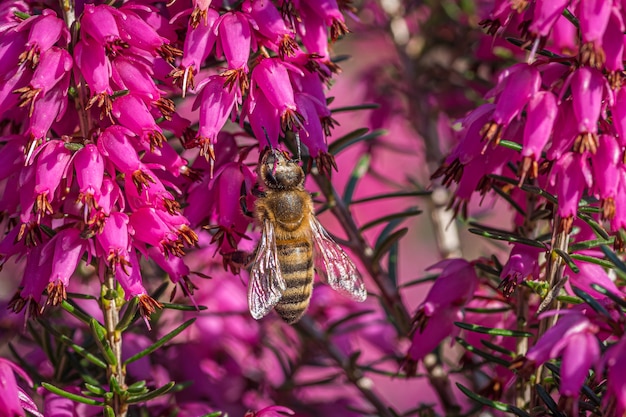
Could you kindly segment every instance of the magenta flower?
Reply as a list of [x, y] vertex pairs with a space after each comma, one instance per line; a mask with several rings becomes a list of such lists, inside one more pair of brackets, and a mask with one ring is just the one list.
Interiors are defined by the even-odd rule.
[[621, 178], [621, 171], [623, 171], [624, 167], [620, 160], [621, 154], [621, 149], [617, 140], [614, 136], [605, 134], [598, 137], [598, 151], [592, 158], [592, 168], [594, 179], [593, 189], [601, 199], [602, 213], [602, 218], [610, 220], [615, 216], [615, 203], [617, 196], [619, 183]]
[[[276, 58], [267, 58], [261, 60], [252, 73], [252, 83], [250, 91], [249, 100], [255, 101], [255, 97], [259, 94], [264, 94], [267, 99], [280, 114], [281, 126], [284, 131], [293, 128], [301, 123], [302, 116], [297, 110], [293, 88], [289, 77], [288, 68], [299, 73], [299, 75], [303, 75], [301, 71], [290, 65]], [[250, 108], [250, 113], [254, 112], [254, 107], [251, 103]], [[259, 90], [254, 90], [257, 85]]]
[[497, 144], [502, 136], [503, 130], [510, 124], [513, 119], [519, 115], [526, 105], [531, 97], [538, 91], [541, 82], [541, 78], [538, 70], [534, 67], [527, 64], [517, 64], [505, 70], [498, 78], [498, 83], [493, 92], [496, 97], [496, 107], [492, 117], [491, 121], [484, 126], [481, 132], [483, 139], [489, 142], [493, 141]]
[[86, 241], [82, 238], [79, 230], [73, 228], [69, 228], [58, 232], [50, 241], [48, 245], [54, 244], [54, 254], [52, 260], [52, 266], [47, 289], [48, 291], [48, 297], [47, 304], [57, 305], [67, 298], [66, 291], [70, 278], [74, 272], [86, 248]]
[[16, 374], [26, 381], [29, 386], [33, 387], [33, 382], [22, 369], [7, 359], [0, 358], [0, 415], [10, 417], [26, 417], [25, 410], [38, 417], [43, 415], [38, 412], [36, 405], [28, 395], [17, 385]]
[[531, 98], [526, 109], [527, 115], [526, 123], [524, 127], [522, 157], [523, 155], [522, 163], [520, 166], [520, 185], [528, 175], [531, 179], [538, 178], [538, 161], [540, 160], [542, 152], [552, 134], [554, 123], [557, 113], [557, 108], [556, 97], [551, 92], [545, 91], [541, 91]]
[[551, 179], [551, 185], [555, 187], [559, 203], [558, 212], [562, 219], [558, 229], [570, 232], [573, 220], [577, 214], [578, 203], [582, 197], [584, 190], [592, 185], [593, 177], [586, 157], [578, 153], [567, 153], [555, 163]]
[[576, 139], [574, 150], [578, 152], [583, 153], [588, 150], [592, 153], [596, 152], [598, 144], [597, 133], [597, 126], [602, 106], [603, 99], [605, 98], [604, 93], [609, 91], [607, 82], [600, 71], [583, 67], [575, 71], [571, 78], [572, 97], [574, 114], [576, 118], [579, 135]]
[[537, 342], [528, 352], [526, 359], [534, 365], [540, 365], [549, 360], [560, 356], [562, 360], [560, 369], [561, 381], [559, 388], [561, 395], [575, 399], [571, 402], [572, 414], [577, 415], [577, 400], [581, 388], [588, 375], [589, 369], [597, 363], [600, 357], [600, 346], [597, 338], [598, 326], [592, 323], [589, 319], [579, 312], [571, 311], [565, 313]]
[[537, 37], [546, 38], [550, 33], [553, 26], [561, 15], [563, 11], [569, 4], [571, 0], [537, 0], [535, 4], [533, 19], [528, 29], [530, 33]]
[[180, 67], [172, 72], [172, 75], [175, 79], [178, 85], [186, 92], [188, 87], [195, 88], [194, 77], [198, 72], [204, 62], [212, 51], [217, 38], [214, 29], [219, 17], [219, 13], [213, 9], [208, 8], [205, 18], [197, 22], [195, 28], [193, 20], [189, 21], [184, 45], [183, 56]]
[[218, 33], [218, 55], [223, 54], [228, 64], [228, 70], [221, 74], [225, 79], [225, 83], [231, 90], [237, 85], [242, 94], [247, 90], [249, 85], [248, 78], [248, 66], [247, 64], [250, 54], [251, 45], [256, 49], [256, 45], [252, 45], [252, 34], [250, 23], [247, 17], [243, 13], [235, 12], [230, 12], [222, 15], [215, 24], [214, 32]]
[[505, 295], [510, 296], [514, 289], [526, 279], [539, 279], [539, 255], [546, 250], [520, 244], [514, 244], [509, 256], [509, 258], [502, 271], [500, 276], [502, 281], [500, 285]]
[[285, 56], [292, 55], [298, 49], [298, 45], [294, 38], [293, 30], [289, 28], [276, 7], [271, 1], [259, 0], [245, 0], [241, 7], [244, 12], [248, 13], [251, 19], [256, 26], [258, 31], [266, 40], [261, 38], [259, 41], [278, 53], [282, 60]]
[[595, 0], [578, 2], [577, 13], [579, 19], [583, 45], [581, 49], [582, 59], [583, 63], [588, 63], [591, 67], [601, 68], [605, 62], [605, 56], [601, 42], [602, 37], [607, 27], [611, 13], [613, 3], [609, 1]]
[[[462, 259], [450, 259], [439, 262], [427, 269], [442, 269], [441, 273], [434, 283], [424, 301], [418, 308], [413, 320], [412, 343], [408, 352], [407, 361], [415, 363], [429, 353], [446, 337], [450, 335], [455, 327], [453, 322], [461, 320], [463, 315], [461, 309], [471, 298], [478, 283], [478, 278], [472, 264]], [[406, 365], [410, 370], [414, 371], [415, 364]]]
[[599, 368], [606, 370], [607, 379], [606, 383], [607, 391], [603, 399], [603, 404], [607, 409], [607, 415], [623, 416], [626, 411], [626, 375], [623, 371], [626, 366], [626, 337], [622, 336], [617, 343], [608, 348], [603, 357]]

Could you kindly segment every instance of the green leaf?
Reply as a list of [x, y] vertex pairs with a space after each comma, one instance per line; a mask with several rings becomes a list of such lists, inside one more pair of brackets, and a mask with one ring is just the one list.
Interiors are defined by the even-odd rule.
[[566, 415], [560, 411], [557, 404], [546, 390], [539, 384], [535, 384], [535, 388], [539, 396], [549, 410], [551, 411], [554, 416], [562, 417], [566, 417]]
[[345, 189], [344, 193], [343, 200], [346, 205], [350, 205], [357, 185], [359, 181], [367, 172], [369, 168], [371, 159], [371, 154], [363, 154], [359, 159], [356, 165], [351, 174], [348, 182]]
[[347, 322], [354, 319], [374, 312], [375, 311], [370, 309], [368, 310], [364, 310], [358, 311], [340, 319], [339, 319], [328, 326], [328, 328], [324, 331], [328, 334], [332, 334], [338, 327]]
[[90, 325], [90, 322], [93, 318], [78, 306], [70, 300], [63, 300], [60, 305], [66, 311], [87, 325]]
[[374, 195], [351, 201], [352, 205], [360, 203], [375, 201], [383, 199], [405, 197], [422, 197], [431, 195], [433, 191], [413, 191], [409, 192], [402, 192], [390, 193]]
[[387, 266], [389, 278], [394, 287], [397, 287], [397, 283], [398, 281], [397, 277], [398, 269], [398, 250], [399, 244], [397, 240], [391, 244], [389, 251], [388, 264]]
[[571, 244], [568, 249], [570, 253], [578, 251], [596, 248], [601, 245], [612, 245], [614, 241], [614, 237], [612, 237], [608, 240], [604, 239], [598, 239], [582, 241]]
[[471, 228], [467, 230], [471, 233], [487, 238], [515, 243], [523, 244], [529, 246], [545, 249], [545, 245], [543, 243], [514, 234], [506, 232], [490, 231], [485, 230], [481, 229]]
[[[385, 129], [379, 129], [366, 134], [363, 134], [369, 130], [367, 129], [358, 129], [329, 144], [328, 151], [331, 155], [336, 155], [347, 148], [357, 143], [370, 140], [375, 139], [388, 133]], [[358, 132], [360, 134], [355, 134]]]
[[606, 240], [610, 240], [610, 237], [604, 228], [590, 216], [586, 214], [580, 212], [579, 209], [578, 217], [582, 220], [586, 222], [594, 231], [597, 235]]
[[199, 306], [179, 304], [169, 303], [161, 303], [163, 309], [169, 309], [181, 311], [203, 311], [209, 309], [205, 306], [199, 305]]
[[97, 298], [92, 295], [88, 294], [77, 293], [71, 292], [67, 292], [67, 297], [71, 299], [76, 299], [93, 300], [97, 300]]
[[142, 393], [147, 389], [146, 386], [146, 382], [145, 380], [141, 380], [134, 383], [128, 387], [127, 391], [132, 394]]
[[614, 264], [608, 260], [600, 259], [596, 257], [587, 255], [577, 254], [570, 254], [571, 259], [578, 260], [602, 266], [602, 267], [612, 269], [614, 268]]
[[365, 104], [350, 106], [346, 106], [335, 108], [330, 110], [332, 114], [333, 113], [336, 113], [347, 112], [363, 110], [376, 109], [380, 108], [380, 105], [376, 103], [365, 103]]
[[599, 247], [605, 255], [613, 265], [623, 272], [626, 272], [626, 264], [606, 245], [603, 245]]
[[[372, 264], [377, 264], [384, 255], [394, 247], [394, 245], [397, 245], [400, 239], [406, 235], [408, 231], [408, 228], [402, 228], [388, 236], [383, 241], [379, 242], [377, 241], [374, 249], [374, 253], [372, 259]], [[381, 237], [383, 234], [381, 232]]]
[[508, 329], [490, 328], [482, 326], [460, 322], [454, 322], [456, 326], [469, 331], [497, 336], [516, 337], [531, 337], [534, 335], [528, 332], [511, 330]]
[[195, 322], [195, 318], [193, 318], [188, 320], [178, 327], [169, 333], [147, 348], [140, 352], [132, 356], [125, 361], [124, 363], [125, 367], [126, 365], [135, 361], [150, 354], [158, 349], [175, 337]]
[[106, 337], [106, 330], [102, 326], [102, 325], [92, 318], [89, 323], [92, 332], [95, 337], [96, 343], [103, 354], [106, 361], [109, 365], [113, 366], [117, 366], [117, 360], [115, 355]]
[[409, 281], [400, 285], [399, 288], [404, 288], [409, 287], [420, 284], [434, 281], [438, 278], [439, 274], [437, 273], [435, 274], [430, 274], [424, 277]]
[[116, 417], [113, 408], [110, 406], [106, 405], [103, 410], [104, 414], [105, 417]]
[[484, 339], [482, 339], [481, 342], [486, 347], [498, 352], [506, 355], [512, 358], [516, 357], [516, 352], [507, 349], [501, 346]]
[[568, 20], [577, 28], [581, 27], [580, 26], [580, 24], [578, 18], [575, 16], [566, 8], [562, 13], [563, 16]]
[[473, 353], [489, 361], [489, 362], [496, 363], [505, 367], [509, 367], [511, 364], [511, 362], [499, 357], [493, 355], [489, 353], [479, 349], [476, 347], [470, 344], [461, 338], [456, 336], [455, 340], [464, 348], [468, 351]]
[[456, 386], [467, 396], [471, 399], [483, 405], [488, 406], [497, 410], [506, 412], [510, 412], [520, 417], [531, 417], [531, 415], [520, 409], [512, 405], [507, 404], [497, 401], [491, 400], [474, 393], [460, 383], [456, 383]]
[[554, 252], [561, 257], [568, 266], [574, 273], [579, 274], [580, 270], [574, 262], [570, 255], [564, 251], [558, 248], [554, 248]]
[[116, 331], [122, 332], [126, 330], [136, 319], [137, 314], [138, 316], [138, 311], [137, 307], [139, 303], [139, 297], [135, 295], [130, 301], [125, 304], [125, 310], [121, 318], [116, 327]]
[[593, 297], [589, 294], [583, 290], [573, 285], [572, 287], [573, 292], [579, 297], [595, 311], [600, 314], [604, 316], [612, 322], [613, 319], [607, 310]]
[[626, 301], [622, 296], [618, 295], [599, 285], [592, 282], [591, 287], [598, 292], [606, 296], [617, 304], [621, 307], [626, 309]]
[[423, 212], [415, 207], [411, 207], [404, 211], [403, 212], [391, 214], [374, 220], [367, 223], [360, 227], [360, 231], [362, 232], [366, 230], [379, 224], [385, 223], [391, 221], [395, 219], [403, 219], [409, 217], [418, 215]]
[[43, 320], [38, 320], [38, 323], [48, 331], [56, 338], [61, 342], [66, 345], [70, 347], [78, 354], [82, 356], [87, 360], [93, 364], [103, 369], [107, 369], [107, 364], [99, 358], [91, 353], [85, 348], [81, 346], [74, 343], [72, 339], [53, 328], [47, 321]]
[[174, 387], [175, 383], [174, 381], [170, 381], [170, 382], [157, 389], [147, 393], [138, 395], [132, 395], [127, 398], [127, 403], [131, 404], [136, 403], [146, 402], [153, 399], [158, 397], [170, 391]]
[[519, 152], [521, 152], [523, 146], [519, 144], [519, 143], [506, 140], [500, 140], [498, 144], [500, 146]]
[[44, 388], [53, 393], [65, 398], [78, 402], [90, 405], [102, 407], [104, 404], [103, 402], [76, 394], [68, 392], [51, 384], [44, 382], [40, 383]]
[[103, 396], [109, 391], [104, 390], [102, 387], [87, 383], [84, 384], [87, 390], [92, 394], [98, 396]]

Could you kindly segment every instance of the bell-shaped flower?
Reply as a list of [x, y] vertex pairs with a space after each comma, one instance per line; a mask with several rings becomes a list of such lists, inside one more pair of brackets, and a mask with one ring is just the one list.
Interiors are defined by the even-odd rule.
[[69, 72], [72, 67], [72, 58], [66, 50], [54, 47], [49, 50], [41, 52], [41, 59], [28, 86], [14, 90], [15, 93], [20, 95], [20, 107], [29, 107], [29, 116], [33, 115], [35, 102], [38, 98], [43, 96], [56, 85], [64, 77], [69, 77]]
[[597, 153], [591, 158], [593, 175], [594, 180], [593, 185], [594, 192], [597, 193], [601, 200], [602, 212], [602, 218], [610, 220], [614, 217], [616, 200], [618, 196], [618, 185], [621, 178], [620, 172], [625, 168], [620, 159], [622, 154], [622, 150], [617, 140], [613, 135], [604, 134], [599, 136], [599, 145]]
[[149, 144], [151, 151], [162, 146], [162, 144], [166, 139], [150, 111], [144, 102], [137, 96], [133, 93], [116, 98], [112, 104], [112, 114], [120, 124], [129, 129], [145, 142]]
[[444, 339], [454, 333], [454, 322], [462, 320], [462, 308], [471, 298], [478, 282], [478, 278], [471, 263], [461, 259], [449, 259], [437, 263], [427, 269], [442, 269], [441, 273], [429, 291], [426, 298], [418, 308], [413, 320], [412, 342], [407, 355], [405, 366], [408, 373], [414, 373], [418, 361], [428, 354]]
[[137, 296], [139, 303], [138, 305], [140, 313], [143, 318], [148, 329], [150, 329], [149, 321], [150, 315], [158, 309], [162, 308], [161, 304], [148, 295], [147, 291], [143, 285], [141, 273], [141, 269], [136, 251], [132, 250], [129, 254], [130, 262], [128, 267], [124, 269], [118, 268], [115, 273], [115, 277], [124, 291], [125, 299], [129, 300]]
[[277, 51], [282, 60], [286, 55], [292, 55], [298, 46], [294, 39], [294, 35], [293, 30], [288, 27], [281, 14], [273, 2], [262, 0], [245, 0], [241, 6], [242, 10], [250, 16], [251, 20], [255, 22], [259, 32], [267, 39], [271, 49]]
[[297, 31], [308, 54], [318, 56], [323, 61], [330, 61], [330, 55], [328, 41], [328, 32], [326, 23], [322, 17], [308, 7], [299, 9], [300, 18], [296, 26]]
[[107, 55], [103, 44], [99, 43], [95, 40], [84, 37], [77, 42], [74, 48], [74, 55], [77, 68], [80, 70], [80, 76], [84, 78], [89, 88], [91, 95], [86, 107], [90, 108], [96, 103], [101, 110], [101, 118], [110, 117], [111, 109], [111, 100], [110, 96], [113, 92], [110, 82], [112, 74], [112, 70], [111, 63]]
[[623, 86], [615, 92], [615, 99], [610, 108], [612, 113], [613, 125], [617, 133], [617, 139], [622, 147], [626, 147], [626, 85]]
[[161, 93], [157, 87], [152, 77], [152, 71], [150, 67], [143, 62], [134, 58], [125, 56], [117, 56], [112, 63], [112, 78], [116, 84], [117, 90], [127, 90], [135, 96], [140, 98], [147, 104], [157, 100], [161, 97]]
[[536, 37], [545, 38], [550, 34], [553, 26], [564, 10], [569, 4], [571, 0], [539, 0], [535, 2], [533, 18], [527, 30]]
[[180, 216], [174, 216], [170, 215], [166, 212], [150, 207], [146, 207], [137, 210], [130, 215], [130, 225], [134, 232], [134, 240], [157, 247], [166, 255], [182, 256], [184, 243], [191, 245], [197, 243], [197, 236], [185, 223], [185, 219]]
[[153, 56], [160, 54], [166, 57], [167, 60], [171, 58], [166, 56], [168, 52], [164, 50], [164, 46], [168, 41], [164, 37], [160, 36], [154, 28], [143, 18], [139, 16], [136, 12], [140, 12], [144, 6], [132, 3], [125, 3], [119, 8], [119, 12], [113, 15], [119, 31], [119, 35], [122, 40], [128, 44], [131, 50], [135, 49], [138, 52], [146, 52]]
[[572, 100], [563, 100], [560, 104], [554, 125], [554, 128], [552, 134], [552, 139], [546, 151], [546, 158], [549, 160], [556, 160], [561, 158], [565, 153], [570, 151], [578, 134], [578, 130], [576, 124], [571, 122], [575, 117], [574, 115], [573, 104]]
[[586, 188], [591, 186], [593, 181], [592, 173], [585, 155], [569, 152], [562, 157], [554, 164], [550, 180], [550, 184], [556, 188], [556, 193], [558, 200], [558, 213], [561, 217], [561, 223], [558, 230], [569, 232], [573, 221], [577, 214], [578, 205]]
[[175, 214], [179, 212], [180, 206], [172, 194], [166, 190], [161, 180], [154, 175], [154, 173], [146, 168], [143, 169], [144, 173], [155, 180], [147, 183], [140, 189], [134, 186], [134, 179], [129, 176], [125, 176], [125, 186], [124, 191], [128, 205], [133, 211], [143, 207], [153, 207], [158, 209], [167, 211], [171, 214]]
[[75, 228], [68, 228], [58, 232], [50, 242], [54, 242], [55, 247], [53, 257], [51, 274], [49, 278], [47, 304], [56, 305], [60, 303], [66, 299], [66, 289], [69, 284], [69, 279], [73, 274], [86, 248], [86, 242], [81, 236], [81, 232]]
[[581, 58], [582, 62], [596, 68], [600, 69], [604, 65], [605, 57], [601, 41], [607, 27], [613, 5], [613, 1], [595, 0], [580, 1], [576, 10], [576, 14], [578, 18], [580, 31], [582, 37], [583, 45], [581, 49]]
[[49, 282], [49, 279], [52, 272], [52, 266], [54, 250], [54, 244], [39, 244], [31, 249], [28, 253], [26, 259], [26, 265], [22, 279], [21, 289], [11, 301], [9, 306], [14, 312], [18, 312], [25, 308], [27, 316], [36, 317], [41, 313], [41, 297]]
[[25, 31], [17, 31], [12, 29], [3, 31], [3, 39], [0, 43], [0, 78], [4, 80], [8, 78], [8, 74], [13, 72], [18, 68], [20, 56], [24, 50], [28, 37], [28, 33]]
[[121, 39], [116, 18], [117, 17], [125, 17], [118, 9], [105, 4], [95, 5], [87, 3], [85, 5], [81, 20], [81, 31], [83, 31], [98, 43], [110, 47]]
[[65, 76], [62, 81], [54, 86], [49, 92], [34, 103], [32, 116], [29, 121], [28, 132], [33, 140], [42, 140], [48, 136], [49, 130], [54, 122], [61, 119], [67, 108], [67, 96], [70, 78]]
[[610, 73], [609, 79], [612, 79], [612, 87], [618, 86], [617, 73], [623, 69], [623, 63], [624, 43], [626, 39], [624, 34], [625, 28], [621, 13], [618, 8], [614, 7], [611, 10], [610, 19], [602, 38], [602, 45], [605, 56], [605, 61], [604, 66]]
[[532, 364], [538, 366], [550, 359], [561, 357], [560, 380], [559, 390], [561, 395], [572, 398], [572, 415], [577, 415], [577, 400], [582, 386], [588, 375], [589, 369], [597, 363], [600, 357], [600, 345], [596, 335], [599, 327], [593, 323], [584, 315], [575, 311], [571, 311], [562, 315], [554, 326], [550, 327], [546, 332], [528, 352], [526, 358], [529, 362], [525, 366]]
[[71, 157], [71, 153], [65, 146], [65, 142], [61, 140], [52, 140], [45, 145], [38, 156], [36, 162], [36, 175], [34, 191], [37, 197], [36, 210], [40, 219], [45, 214], [52, 214], [54, 211], [52, 203], [56, 192], [60, 185], [62, 180], [66, 175]]
[[100, 196], [100, 191], [104, 178], [104, 159], [97, 148], [95, 144], [88, 144], [75, 153], [73, 159], [73, 163], [76, 175], [76, 180], [78, 184], [80, 193], [78, 198], [85, 204], [86, 208], [92, 208], [97, 207]]
[[[255, 137], [259, 143], [259, 148], [264, 149], [267, 145], [276, 148], [278, 145], [278, 141], [281, 131], [281, 123], [279, 111], [271, 104], [262, 91], [258, 91], [253, 95], [249, 95], [243, 106], [241, 120], [242, 124], [246, 115]], [[254, 98], [254, 103], [251, 102]]]
[[338, 4], [336, 0], [302, 0], [300, 7], [306, 10], [309, 9], [320, 17], [326, 26], [330, 27], [331, 40], [334, 42], [341, 36], [349, 32], [345, 23], [345, 19], [339, 8]]
[[4, 114], [11, 109], [15, 108], [19, 103], [19, 96], [13, 92], [26, 86], [27, 86], [33, 73], [27, 69], [22, 70], [18, 67], [15, 67], [0, 84], [0, 113]]
[[294, 411], [286, 407], [274, 405], [273, 406], [269, 406], [261, 409], [257, 411], [247, 411], [244, 415], [244, 417], [283, 417], [287, 415], [294, 415], [295, 413]]
[[[293, 87], [289, 76], [287, 64], [277, 58], [267, 58], [261, 60], [257, 66], [252, 70], [252, 87], [250, 91], [252, 100], [254, 105], [254, 96], [256, 93], [254, 86], [258, 86], [272, 106], [277, 109], [280, 115], [281, 122], [281, 126], [284, 131], [288, 130], [299, 124], [302, 118], [301, 114], [297, 111]], [[301, 71], [294, 67], [288, 67], [302, 75]], [[251, 108], [252, 113], [255, 108]]]
[[180, 68], [173, 73], [174, 78], [178, 80], [177, 83], [185, 92], [188, 86], [194, 89], [194, 77], [198, 72], [202, 65], [213, 49], [217, 36], [214, 30], [215, 24], [219, 18], [219, 13], [215, 10], [209, 8], [206, 13], [206, 17], [200, 20], [194, 28], [193, 21], [189, 21], [184, 44], [183, 55]]
[[25, 20], [16, 27], [16, 30], [22, 31], [28, 28], [30, 29], [25, 51], [20, 55], [20, 63], [28, 62], [30, 67], [34, 69], [37, 67], [41, 53], [48, 50], [58, 42], [62, 38], [67, 41], [69, 38], [69, 33], [63, 20], [59, 18], [53, 10], [45, 7], [40, 15], [35, 15]]
[[619, 294], [623, 295], [623, 293], [611, 279], [605, 270], [601, 266], [594, 264], [575, 260], [574, 263], [578, 268], [578, 272], [572, 271], [568, 266], [566, 270], [566, 274], [569, 278], [567, 286], [574, 286], [581, 289], [591, 295], [598, 300], [606, 297], [592, 287], [594, 284], [604, 288], [615, 294]]
[[219, 76], [211, 76], [203, 87], [202, 91], [199, 95], [195, 102], [194, 107], [200, 106], [198, 135], [194, 141], [196, 145], [201, 147], [201, 154], [208, 159], [215, 160], [214, 147], [219, 133], [230, 116], [236, 101], [236, 97], [234, 92], [224, 88], [223, 78]]
[[534, 67], [527, 64], [516, 64], [506, 70], [498, 77], [498, 84], [494, 90], [497, 95], [495, 102], [496, 106], [492, 116], [492, 120], [484, 126], [481, 132], [485, 141], [498, 143], [504, 130], [511, 122], [516, 117], [520, 114], [530, 99], [538, 90], [541, 84], [541, 77], [539, 71]]
[[37, 416], [43, 416], [38, 411], [32, 399], [19, 387], [15, 374], [19, 375], [28, 385], [32, 387], [33, 383], [27, 373], [14, 363], [4, 358], [0, 358], [0, 415], [10, 417], [21, 417], [26, 415], [25, 410]]
[[600, 364], [599, 369], [605, 369], [607, 377], [606, 382], [606, 391], [603, 397], [603, 406], [610, 410], [613, 408], [611, 415], [620, 416], [626, 414], [626, 374], [623, 369], [626, 369], [626, 337], [622, 335], [618, 342], [609, 347], [604, 354]]
[[129, 257], [130, 246], [129, 241], [129, 236], [130, 232], [128, 228], [129, 218], [125, 213], [117, 212], [112, 212], [106, 219], [103, 227], [101, 233], [96, 235], [97, 242], [102, 250], [102, 255], [107, 262], [108, 267], [115, 272], [119, 268], [127, 272], [126, 270], [130, 264]]
[[539, 257], [544, 250], [540, 248], [533, 247], [520, 244], [514, 244], [513, 248], [510, 253], [508, 261], [503, 268], [500, 276], [502, 280], [500, 286], [506, 296], [510, 296], [514, 289], [526, 279], [539, 279]]
[[522, 153], [523, 159], [520, 168], [520, 184], [527, 175], [532, 179], [537, 178], [538, 174], [538, 163], [545, 146], [552, 135], [554, 123], [556, 118], [558, 109], [555, 95], [548, 91], [541, 91], [534, 95], [529, 102], [526, 111], [527, 116], [523, 134]]
[[572, 94], [573, 109], [576, 120], [579, 135], [576, 139], [574, 146], [575, 151], [582, 153], [588, 150], [592, 153], [595, 153], [597, 149], [597, 127], [602, 107], [604, 96], [604, 90], [608, 91], [607, 82], [603, 75], [600, 71], [586, 67], [581, 67], [572, 74], [570, 83]]
[[207, 19], [207, 14], [211, 11], [210, 7], [212, 0], [193, 0], [193, 9], [190, 20], [191, 24], [191, 27], [195, 29], [199, 23], [203, 20]]
[[552, 29], [551, 39], [555, 49], [555, 52], [570, 56], [578, 54], [578, 38], [577, 27], [564, 16], [560, 16], [556, 21]]
[[225, 83], [231, 90], [234, 86], [238, 86], [242, 94], [246, 91], [249, 85], [248, 78], [248, 60], [250, 56], [250, 52], [252, 39], [252, 32], [249, 21], [245, 14], [238, 12], [227, 12], [221, 16], [215, 24], [214, 32], [218, 35], [218, 40], [217, 55], [224, 55], [228, 65], [228, 70], [221, 74], [226, 79]]

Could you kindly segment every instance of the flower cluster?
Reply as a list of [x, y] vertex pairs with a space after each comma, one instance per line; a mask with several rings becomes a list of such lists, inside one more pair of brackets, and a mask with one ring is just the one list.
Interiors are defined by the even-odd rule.
[[[485, 96], [486, 102], [461, 118], [457, 144], [433, 176], [447, 186], [457, 183], [453, 202], [456, 212], [467, 216], [468, 202], [477, 191], [482, 195], [497, 190], [516, 206], [515, 230], [530, 240], [539, 235], [539, 223], [554, 213], [552, 241], [546, 242], [516, 242], [503, 269], [499, 271], [502, 282], [500, 287], [508, 298], [522, 282], [547, 280], [552, 287], [538, 311], [546, 310], [563, 286], [570, 295], [586, 293], [608, 313], [600, 316], [590, 309], [572, 307], [548, 330], [540, 330], [540, 338], [526, 355], [526, 366], [532, 368], [550, 359], [561, 358], [560, 392], [563, 408], [577, 415], [579, 392], [592, 368], [601, 379], [604, 365], [619, 362], [624, 355], [615, 349], [623, 335], [623, 319], [615, 311], [619, 310], [613, 299], [624, 297], [624, 281], [610, 277], [596, 259], [605, 255], [585, 243], [599, 238], [614, 239], [616, 249], [623, 249], [626, 171], [624, 160], [626, 127], [626, 86], [623, 79], [624, 25], [626, 10], [619, 1], [537, 1], [530, 2], [500, 1], [486, 13], [482, 24], [491, 35], [510, 39], [530, 51], [525, 62], [515, 64], [501, 71], [494, 87]], [[606, 372], [608, 389], [604, 405], [607, 410], [624, 413], [624, 380], [616, 377], [609, 365]], [[581, 246], [571, 250], [582, 260], [571, 260], [560, 269], [557, 250], [567, 250], [567, 241]], [[600, 342], [610, 347], [611, 359], [601, 359]], [[545, 324], [555, 313], [539, 316]], [[537, 308], [536, 300], [528, 300], [531, 309]], [[581, 206], [587, 209], [581, 216]]]
[[[141, 296], [143, 313], [148, 314], [159, 305], [148, 296], [141, 279], [140, 259], [153, 259], [190, 293], [189, 271], [180, 260], [186, 247], [194, 247], [198, 239], [192, 228], [209, 218], [218, 224], [214, 237], [224, 255], [235, 251], [251, 220], [243, 216], [239, 205], [241, 193], [248, 193], [255, 181], [231, 134], [220, 133], [228, 119], [247, 125], [262, 146], [277, 146], [279, 137], [296, 131], [323, 172], [336, 166], [325, 145], [333, 123], [323, 89], [336, 67], [330, 60], [328, 30], [334, 40], [346, 30], [343, 15], [334, 1], [285, 3], [282, 10], [270, 1], [251, 0], [240, 3], [237, 10], [223, 11], [219, 2], [195, 2], [191, 8], [173, 3], [167, 10], [128, 1], [118, 8], [103, 4], [84, 4], [75, 11], [80, 26], [74, 41], [62, 17], [51, 7], [37, 13], [22, 1], [3, 9], [2, 52], [0, 107], [2, 111], [2, 205], [4, 237], [0, 249], [3, 264], [11, 258], [26, 258], [26, 273], [11, 306], [17, 312], [28, 306], [29, 314], [39, 314], [43, 308], [42, 293], [47, 290], [46, 304], [56, 305], [65, 299], [68, 281], [81, 260], [96, 260], [101, 277], [111, 272], [122, 286], [127, 298]], [[179, 115], [170, 96], [177, 91], [177, 85], [198, 94], [195, 105], [200, 110], [197, 134], [189, 121]], [[197, 158], [192, 167], [167, 137], [179, 137], [187, 148], [199, 147], [210, 163]], [[181, 200], [188, 193], [189, 206], [183, 215]], [[209, 57], [219, 65], [205, 71]], [[306, 50], [299, 49], [298, 38]], [[227, 69], [219, 70], [222, 61]]]

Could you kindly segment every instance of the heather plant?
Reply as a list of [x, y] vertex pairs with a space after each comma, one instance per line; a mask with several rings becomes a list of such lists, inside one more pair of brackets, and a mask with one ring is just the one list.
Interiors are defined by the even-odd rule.
[[[443, 2], [313, 0], [33, 2], [22, 0], [0, 3], [0, 194], [0, 254], [6, 291], [0, 364], [0, 416], [270, 416], [553, 415], [626, 416], [624, 328], [624, 186], [624, 11], [618, 1], [547, 1]], [[370, 295], [364, 304], [356, 303], [323, 284], [316, 286], [306, 316], [292, 327], [273, 314], [256, 322], [250, 315], [246, 298], [247, 268], [262, 231], [251, 216], [259, 190], [256, 167], [259, 155], [267, 146], [301, 158], [320, 219], [358, 264]], [[417, 226], [433, 232], [426, 238]]]

